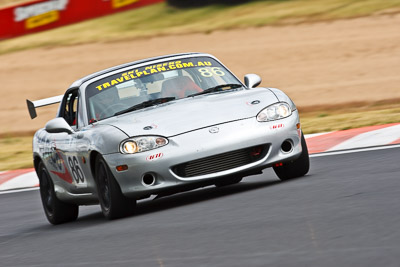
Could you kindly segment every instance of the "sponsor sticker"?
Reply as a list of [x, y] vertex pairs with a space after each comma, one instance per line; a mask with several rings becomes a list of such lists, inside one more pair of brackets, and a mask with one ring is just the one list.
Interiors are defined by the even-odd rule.
[[139, 1], [140, 0], [112, 0], [112, 7], [115, 9], [119, 8], [135, 3]]
[[[209, 67], [213, 64], [209, 61], [186, 62], [178, 61], [172, 61], [154, 65], [152, 65], [132, 70], [121, 74], [121, 77], [115, 78], [101, 84], [96, 87], [99, 91], [119, 84], [129, 80], [136, 79], [141, 77], [158, 73], [162, 73], [167, 71], [181, 69], [196, 67]], [[206, 77], [210, 77], [214, 75], [221, 76], [226, 75], [218, 67], [214, 67], [209, 71], [204, 68], [198, 70], [202, 76]]]
[[147, 130], [157, 129], [158, 126], [153, 123], [154, 124], [152, 124], [149, 126], [147, 126], [142, 129]]
[[286, 126], [282, 123], [278, 124], [275, 124], [270, 126], [270, 129], [273, 130], [284, 128]]
[[246, 102], [247, 105], [251, 106], [259, 104], [261, 102], [259, 100], [255, 100], [251, 102]]
[[25, 21], [25, 28], [27, 29], [31, 29], [45, 25], [57, 21], [59, 18], [59, 12], [57, 11], [51, 11], [40, 15], [29, 18]]
[[20, 7], [14, 8], [14, 21], [16, 22], [25, 21], [25, 28], [30, 29], [45, 25], [59, 20], [60, 16], [59, 11], [65, 10], [67, 5], [69, 1], [67, 0], [52, 0], [48, 1], [42, 2]]
[[150, 155], [146, 157], [147, 162], [148, 161], [152, 161], [157, 160], [163, 157], [164, 156], [163, 153], [159, 153], [151, 155]]

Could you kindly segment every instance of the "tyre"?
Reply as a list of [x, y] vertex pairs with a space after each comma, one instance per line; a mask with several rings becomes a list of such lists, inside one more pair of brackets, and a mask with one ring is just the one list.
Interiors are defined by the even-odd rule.
[[40, 193], [43, 206], [45, 214], [49, 222], [54, 225], [72, 221], [76, 220], [78, 216], [79, 210], [79, 206], [77, 205], [65, 203], [59, 200], [56, 195], [54, 189], [54, 185], [46, 168], [42, 162], [38, 165], [38, 174], [40, 186]]
[[115, 179], [113, 175], [109, 169], [107, 164], [104, 159], [99, 155], [96, 160], [96, 165], [95, 174], [100, 204], [103, 214], [106, 218], [110, 220], [125, 217], [129, 215], [133, 214], [136, 204], [136, 200], [125, 197], [122, 193], [119, 185]]
[[235, 177], [229, 177], [228, 179], [224, 179], [217, 182], [215, 184], [216, 187], [222, 187], [231, 185], [235, 184], [240, 183], [243, 178], [244, 177], [237, 177], [233, 176]]
[[282, 181], [291, 179], [304, 176], [308, 173], [310, 164], [309, 161], [309, 157], [307, 145], [305, 141], [304, 134], [302, 133], [301, 141], [302, 151], [300, 157], [295, 160], [289, 162], [285, 162], [282, 166], [274, 167], [273, 168], [276, 174], [279, 178]]

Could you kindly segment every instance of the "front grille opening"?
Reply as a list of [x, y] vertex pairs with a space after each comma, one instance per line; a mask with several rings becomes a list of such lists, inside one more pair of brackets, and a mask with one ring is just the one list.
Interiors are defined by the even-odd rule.
[[178, 176], [187, 178], [215, 173], [232, 169], [246, 165], [254, 162], [261, 159], [267, 154], [269, 146], [267, 145], [261, 145], [215, 155], [199, 159], [174, 166], [171, 170]]

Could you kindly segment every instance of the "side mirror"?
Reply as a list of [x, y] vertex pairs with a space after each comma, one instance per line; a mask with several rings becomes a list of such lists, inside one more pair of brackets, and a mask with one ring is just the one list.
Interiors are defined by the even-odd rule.
[[262, 81], [261, 77], [256, 74], [248, 74], [244, 76], [244, 80], [245, 84], [248, 88], [254, 88], [258, 86], [261, 82]]
[[65, 132], [66, 133], [71, 134], [74, 132], [70, 125], [66, 122], [64, 118], [58, 117], [49, 121], [45, 126], [45, 130], [50, 133], [61, 133]]

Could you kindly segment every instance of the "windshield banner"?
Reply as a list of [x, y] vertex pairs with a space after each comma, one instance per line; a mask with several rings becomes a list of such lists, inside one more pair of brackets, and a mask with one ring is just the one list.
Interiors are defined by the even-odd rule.
[[[154, 74], [161, 73], [169, 71], [195, 67], [210, 67], [217, 64], [213, 59], [195, 58], [191, 58], [189, 59], [184, 59], [176, 61], [165, 62], [160, 64], [147, 66], [134, 69], [123, 73], [119, 75], [114, 75], [104, 79], [102, 81], [98, 82], [99, 84], [95, 86], [99, 91], [126, 81]], [[201, 68], [197, 71], [199, 71], [201, 75], [205, 77], [209, 77], [213, 75], [210, 71], [206, 69]], [[217, 66], [218, 72], [223, 73]], [[222, 76], [221, 74], [217, 76]]]

